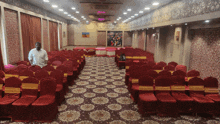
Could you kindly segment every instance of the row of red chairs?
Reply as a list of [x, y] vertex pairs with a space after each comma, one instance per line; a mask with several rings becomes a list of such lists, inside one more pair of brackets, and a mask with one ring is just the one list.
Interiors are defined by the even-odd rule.
[[[137, 104], [138, 102], [139, 111], [143, 114], [148, 114], [157, 112], [159, 115], [174, 114], [183, 112], [206, 113], [218, 113], [211, 106], [215, 104], [218, 109], [217, 103], [219, 99], [218, 90], [218, 82], [216, 78], [208, 77], [210, 78], [205, 79], [207, 83], [205, 87], [210, 90], [204, 89], [205, 84], [203, 80], [199, 78], [200, 74], [198, 71], [193, 70], [186, 72], [186, 66], [178, 65], [174, 62], [170, 62], [168, 65], [164, 62], [155, 63], [150, 61], [151, 62], [132, 62], [127, 64], [126, 71], [126, 78], [125, 82], [132, 97]], [[203, 98], [205, 90], [207, 94], [211, 92], [214, 97], [209, 99]], [[194, 97], [194, 91], [195, 91], [196, 96], [201, 94], [201, 98]], [[204, 105], [203, 102], [207, 103], [207, 107], [201, 107]], [[158, 93], [165, 95], [161, 97], [157, 95]], [[177, 85], [177, 87], [173, 87], [172, 85]], [[177, 111], [173, 111], [175, 107]], [[146, 86], [152, 86], [150, 87], [144, 87]], [[151, 94], [147, 93], [151, 91]], [[172, 92], [172, 87], [174, 89]], [[193, 96], [191, 99], [190, 96]], [[197, 84], [194, 83], [197, 82]]]
[[[64, 95], [68, 90], [68, 85], [72, 85], [74, 82], [74, 80], [83, 68], [85, 64], [85, 58], [83, 52], [73, 51], [55, 51], [50, 54], [52, 58], [49, 58], [48, 65], [42, 68], [38, 66], [29, 66], [28, 64], [24, 65], [25, 62], [19, 63], [18, 67], [13, 69], [6, 72], [0, 72], [0, 76], [3, 80], [2, 81], [2, 101], [0, 98], [0, 107], [3, 109], [0, 109], [0, 117], [10, 117], [14, 121], [33, 121], [50, 122], [56, 117], [57, 113], [57, 105], [61, 104], [64, 99]], [[44, 84], [44, 80], [48, 80], [45, 82], [51, 82], [51, 85], [55, 85], [55, 88], [46, 83]], [[53, 92], [49, 90], [49, 95], [45, 90], [49, 89], [53, 90]], [[63, 59], [63, 53], [67, 58]], [[13, 90], [17, 92], [15, 96]], [[21, 115], [17, 113], [21, 111]], [[9, 99], [14, 98], [14, 101]], [[37, 112], [33, 112], [34, 109]]]

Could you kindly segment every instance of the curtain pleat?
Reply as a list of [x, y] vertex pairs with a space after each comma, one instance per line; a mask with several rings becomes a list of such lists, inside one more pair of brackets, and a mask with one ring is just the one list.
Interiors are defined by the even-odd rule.
[[59, 36], [60, 40], [60, 48], [62, 48], [62, 24], [59, 24], [59, 34], [60, 38]]
[[22, 34], [23, 44], [24, 60], [28, 61], [28, 54], [31, 49], [35, 48], [35, 43], [37, 42], [41, 42], [41, 22], [40, 18], [39, 18], [25, 14], [21, 13], [21, 20]]
[[2, 56], [1, 43], [0, 46], [0, 70], [3, 70], [4, 72], [4, 65]]
[[49, 21], [51, 22], [49, 22], [49, 26], [50, 32], [49, 30], [50, 34], [50, 51], [53, 51], [58, 50], [58, 24], [54, 22]]

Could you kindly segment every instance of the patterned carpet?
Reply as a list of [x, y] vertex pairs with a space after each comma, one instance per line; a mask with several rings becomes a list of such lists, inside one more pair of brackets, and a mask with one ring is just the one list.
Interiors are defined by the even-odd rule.
[[[69, 86], [70, 90], [65, 97], [66, 99], [63, 104], [59, 108], [59, 113], [57, 119], [50, 124], [220, 124], [220, 118], [215, 117], [210, 119], [199, 117], [195, 117], [186, 115], [182, 115], [176, 118], [170, 117], [160, 117], [156, 115], [153, 115], [149, 117], [142, 117], [139, 115], [137, 105], [130, 99], [130, 95], [124, 83], [125, 79], [125, 70], [118, 70], [113, 58], [103, 57], [93, 57], [89, 58], [86, 58], [86, 65], [83, 70], [79, 76], [79, 79], [75, 80], [76, 85]], [[16, 124], [15, 122], [5, 121], [0, 121], [0, 123], [7, 123]], [[16, 123], [19, 124], [24, 124], [22, 123]]]

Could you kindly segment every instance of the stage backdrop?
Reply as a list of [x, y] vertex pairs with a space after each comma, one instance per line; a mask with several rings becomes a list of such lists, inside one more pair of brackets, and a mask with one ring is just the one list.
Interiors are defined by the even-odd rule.
[[122, 46], [122, 31], [108, 31], [107, 38], [107, 46]]

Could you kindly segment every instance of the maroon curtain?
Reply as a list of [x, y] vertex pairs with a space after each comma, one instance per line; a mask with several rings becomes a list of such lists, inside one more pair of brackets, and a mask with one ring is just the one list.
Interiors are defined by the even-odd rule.
[[59, 30], [60, 42], [60, 48], [62, 48], [62, 24], [59, 24]]
[[37, 42], [41, 42], [41, 22], [40, 18], [39, 18], [25, 14], [21, 13], [21, 20], [22, 34], [23, 44], [24, 60], [28, 61], [28, 54], [31, 49], [35, 48], [35, 43]]
[[49, 29], [50, 39], [50, 51], [53, 51], [58, 50], [58, 24], [54, 22], [52, 22], [50, 21], [49, 23], [49, 27], [50, 31]]
[[4, 72], [4, 65], [3, 61], [1, 48], [1, 43], [0, 45], [0, 70], [3, 70]]

